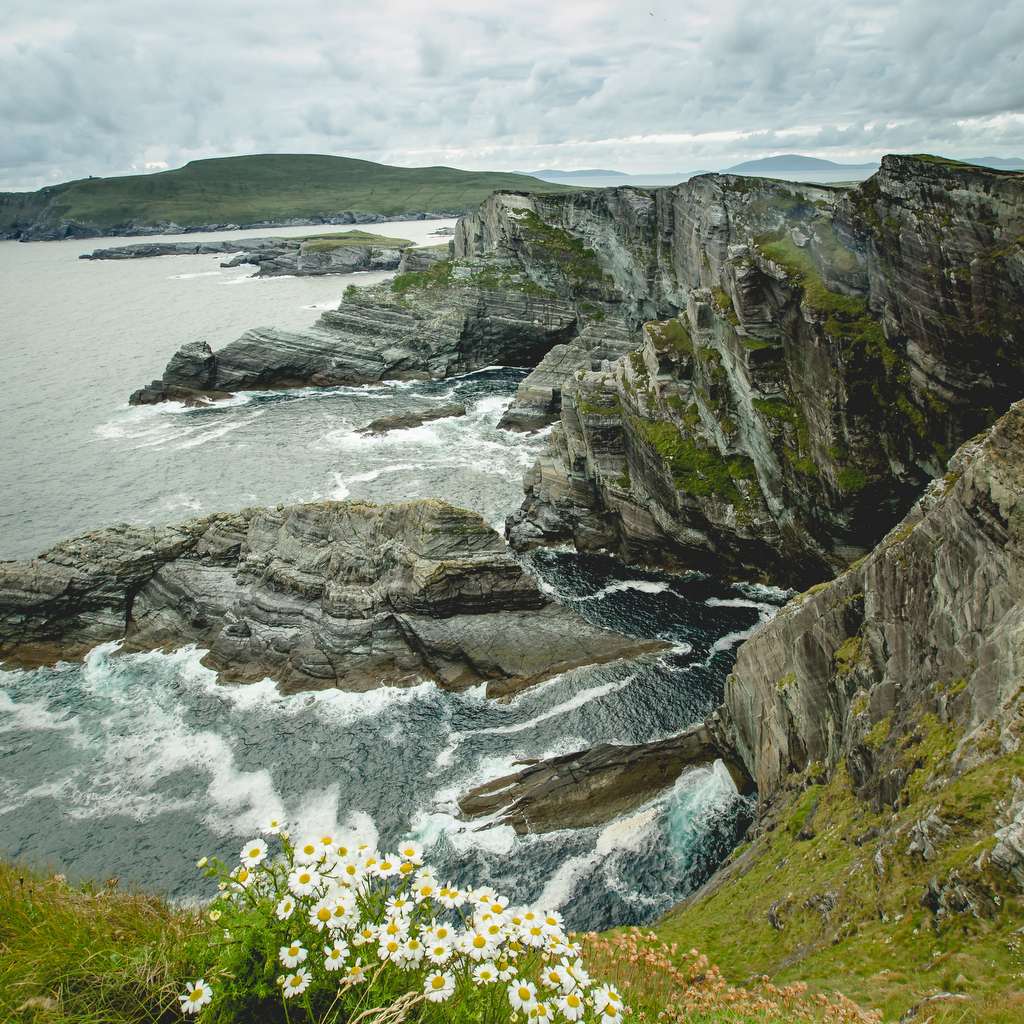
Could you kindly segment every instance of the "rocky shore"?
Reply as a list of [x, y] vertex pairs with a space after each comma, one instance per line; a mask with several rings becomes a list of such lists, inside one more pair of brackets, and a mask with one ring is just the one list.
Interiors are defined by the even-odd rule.
[[431, 680], [456, 691], [484, 682], [492, 695], [506, 695], [571, 668], [654, 650], [662, 646], [593, 627], [569, 610], [551, 602], [508, 551], [501, 537], [477, 515], [433, 499], [380, 507], [357, 502], [326, 502], [224, 513], [165, 527], [116, 526], [67, 541], [28, 562], [0, 562], [0, 657], [6, 664], [37, 664], [78, 657], [99, 643], [124, 639], [125, 650], [168, 648], [194, 643], [210, 648], [204, 662], [228, 680], [255, 681], [268, 676], [290, 691], [333, 687], [354, 691]]
[[735, 757], [728, 740], [721, 735], [717, 720], [711, 720], [669, 739], [646, 744], [630, 745], [602, 744], [586, 750], [527, 764], [521, 771], [486, 782], [461, 795], [458, 802], [461, 813], [466, 819], [489, 818], [488, 824], [511, 825], [519, 835], [553, 831], [566, 828], [582, 828], [605, 823], [640, 806], [671, 785], [690, 767], [704, 765], [723, 758], [740, 792], [751, 793], [754, 785], [741, 761]]
[[403, 265], [423, 269], [437, 259], [433, 250], [425, 250], [426, 254], [405, 259], [406, 252], [414, 245], [406, 240], [397, 239], [390, 245], [361, 244], [347, 240], [343, 234], [309, 238], [251, 238], [200, 243], [178, 242], [156, 243], [152, 242], [94, 250], [79, 257], [84, 260], [115, 260], [179, 255], [238, 254], [222, 263], [223, 268], [250, 264], [257, 268], [256, 277], [291, 276], [321, 276], [375, 270], [379, 271], [398, 270]]

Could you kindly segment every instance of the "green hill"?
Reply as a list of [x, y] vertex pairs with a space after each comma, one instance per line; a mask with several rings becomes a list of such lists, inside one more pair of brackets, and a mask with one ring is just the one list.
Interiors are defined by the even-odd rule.
[[46, 238], [94, 236], [168, 223], [191, 229], [207, 225], [253, 225], [274, 221], [326, 218], [348, 213], [390, 216], [406, 213], [429, 212], [456, 214], [475, 207], [496, 189], [565, 192], [571, 187], [512, 173], [468, 171], [445, 167], [403, 168], [343, 157], [296, 154], [264, 154], [193, 161], [178, 169], [156, 173], [106, 178], [90, 178], [47, 187], [33, 193], [0, 193], [0, 237]]

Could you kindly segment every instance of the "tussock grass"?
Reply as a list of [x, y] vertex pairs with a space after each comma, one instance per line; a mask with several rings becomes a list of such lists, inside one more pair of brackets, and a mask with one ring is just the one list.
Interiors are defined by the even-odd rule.
[[44, 1024], [150, 1024], [181, 1020], [175, 996], [191, 969], [191, 958], [201, 934], [209, 928], [197, 914], [177, 911], [157, 897], [120, 891], [115, 885], [71, 887], [59, 876], [45, 876], [0, 862], [0, 1021]]

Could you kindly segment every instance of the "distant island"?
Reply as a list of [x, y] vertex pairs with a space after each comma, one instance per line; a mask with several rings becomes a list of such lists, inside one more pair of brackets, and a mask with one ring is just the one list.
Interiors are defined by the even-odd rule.
[[358, 224], [432, 216], [456, 216], [476, 207], [495, 190], [505, 189], [563, 193], [571, 187], [515, 173], [458, 170], [446, 167], [405, 168], [345, 157], [309, 154], [260, 154], [193, 161], [178, 169], [154, 173], [77, 180], [43, 188], [34, 192], [0, 193], [0, 237], [30, 240], [169, 233], [201, 230], [275, 227], [296, 224]]
[[747, 161], [726, 168], [724, 172], [744, 174], [782, 172], [826, 171], [830, 172], [843, 171], [859, 172], [876, 170], [879, 166], [878, 161], [859, 164], [845, 164], [823, 159], [794, 154], [785, 154]]

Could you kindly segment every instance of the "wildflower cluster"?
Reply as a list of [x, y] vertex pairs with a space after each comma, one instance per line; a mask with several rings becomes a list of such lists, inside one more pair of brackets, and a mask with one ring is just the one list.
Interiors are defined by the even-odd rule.
[[402, 1020], [415, 1006], [417, 1018], [453, 1020], [617, 1023], [627, 1011], [615, 986], [594, 983], [583, 963], [580, 946], [567, 935], [558, 911], [511, 907], [508, 899], [488, 887], [466, 890], [438, 880], [415, 842], [403, 843], [396, 853], [381, 852], [359, 838], [324, 834], [293, 841], [281, 822], [270, 822], [265, 833], [281, 846], [274, 857], [263, 837], [246, 843], [234, 868], [203, 858], [198, 865], [219, 882], [220, 893], [206, 913], [224, 932], [211, 947], [204, 977], [191, 982], [179, 997], [184, 1014], [209, 1013], [224, 1019], [241, 1008], [266, 1010], [275, 1001], [290, 1021]]
[[636, 1021], [656, 1021], [662, 1024], [683, 1024], [728, 1012], [729, 1019], [752, 1019], [802, 1024], [880, 1024], [880, 1014], [865, 1010], [841, 994], [811, 993], [803, 982], [776, 986], [766, 976], [747, 986], [728, 985], [717, 966], [698, 950], [680, 951], [675, 944], [663, 943], [654, 932], [633, 928], [609, 935], [587, 934], [581, 938], [586, 957], [606, 976], [616, 981], [636, 1011]]

